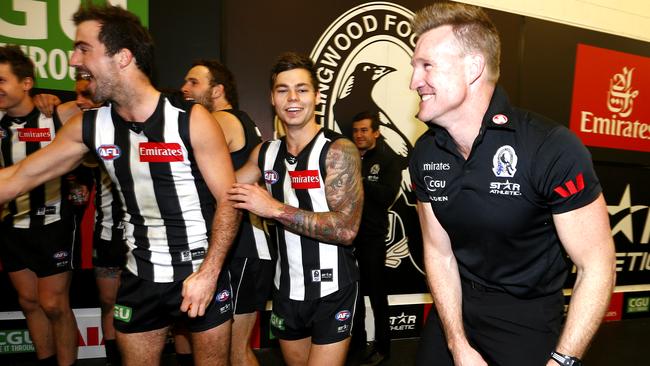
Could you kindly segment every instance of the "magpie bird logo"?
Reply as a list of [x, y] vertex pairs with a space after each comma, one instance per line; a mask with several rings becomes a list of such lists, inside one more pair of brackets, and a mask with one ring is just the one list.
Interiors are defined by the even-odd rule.
[[322, 125], [351, 138], [352, 120], [359, 112], [374, 112], [379, 115], [381, 137], [394, 155], [390, 158], [402, 168], [402, 186], [389, 212], [389, 236], [386, 241], [387, 249], [386, 266], [396, 268], [409, 260], [422, 273], [421, 242], [419, 224], [414, 208], [415, 201], [408, 172], [408, 156], [416, 140], [427, 128], [425, 124], [415, 118], [420, 98], [409, 87], [412, 69], [410, 63], [417, 39], [409, 26], [414, 13], [403, 6], [387, 2], [370, 2], [351, 8], [332, 23], [321, 36], [310, 55], [315, 63], [319, 79], [319, 89], [321, 101], [316, 110], [317, 121]]

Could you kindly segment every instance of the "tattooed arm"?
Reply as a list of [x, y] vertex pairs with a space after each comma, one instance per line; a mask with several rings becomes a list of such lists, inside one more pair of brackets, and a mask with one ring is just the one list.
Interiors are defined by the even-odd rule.
[[328, 243], [335, 243], [348, 245], [352, 244], [358, 230], [363, 206], [363, 191], [361, 177], [361, 165], [358, 150], [354, 144], [346, 139], [338, 139], [330, 146], [326, 158], [326, 169], [325, 190], [330, 212], [313, 212], [286, 205], [274, 199], [265, 189], [249, 184], [235, 184], [229, 193], [230, 199], [236, 202], [235, 207], [246, 209], [259, 216], [274, 219], [297, 234], [307, 236]]

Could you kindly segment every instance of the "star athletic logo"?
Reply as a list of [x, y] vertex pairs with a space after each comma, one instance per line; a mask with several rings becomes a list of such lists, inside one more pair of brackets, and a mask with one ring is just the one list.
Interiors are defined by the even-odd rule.
[[[310, 56], [314, 61], [319, 79], [320, 104], [316, 105], [316, 119], [321, 125], [340, 132], [347, 137], [351, 137], [352, 120], [357, 113], [364, 111], [378, 113], [380, 120], [380, 132], [393, 161], [405, 172], [401, 187], [407, 187], [411, 184], [407, 173], [408, 165], [408, 156], [416, 140], [426, 129], [426, 125], [415, 118], [419, 101], [417, 93], [409, 90], [411, 71], [410, 62], [416, 42], [416, 37], [409, 25], [414, 13], [401, 5], [381, 1], [366, 3], [352, 8], [343, 14], [326, 29], [313, 49]], [[420, 246], [419, 239], [412, 238], [418, 236], [417, 217], [414, 213], [415, 200], [411, 193], [401, 189], [395, 202], [389, 212], [391, 238], [387, 241], [387, 266], [395, 268], [402, 264], [402, 259], [412, 256], [411, 245]], [[416, 264], [422, 259], [415, 260], [411, 257], [409, 262]], [[407, 238], [407, 231], [411, 237]]]

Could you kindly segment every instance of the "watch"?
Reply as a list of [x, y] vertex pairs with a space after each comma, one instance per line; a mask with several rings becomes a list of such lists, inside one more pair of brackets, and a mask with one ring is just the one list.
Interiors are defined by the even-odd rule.
[[551, 353], [551, 358], [555, 361], [560, 365], [565, 366], [582, 366], [582, 362], [579, 358], [565, 355], [554, 351], [552, 352]]

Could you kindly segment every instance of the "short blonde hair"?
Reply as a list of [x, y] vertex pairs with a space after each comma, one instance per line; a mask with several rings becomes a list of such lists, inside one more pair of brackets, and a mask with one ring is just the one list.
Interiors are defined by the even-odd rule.
[[501, 44], [497, 29], [485, 12], [480, 7], [454, 2], [438, 2], [419, 10], [415, 15], [411, 23], [413, 31], [419, 36], [437, 27], [448, 25], [452, 26], [454, 34], [465, 53], [480, 51], [485, 58], [491, 82], [497, 82], [500, 72], [500, 58]]

